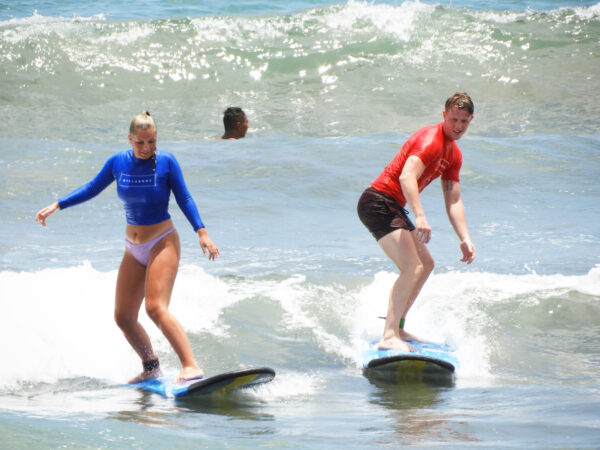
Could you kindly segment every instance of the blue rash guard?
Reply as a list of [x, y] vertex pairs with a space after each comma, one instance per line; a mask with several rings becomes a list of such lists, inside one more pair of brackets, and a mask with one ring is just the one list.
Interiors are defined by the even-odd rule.
[[168, 212], [169, 201], [171, 190], [174, 194], [176, 201], [195, 231], [204, 226], [199, 215], [198, 209], [185, 184], [180, 166], [171, 153], [156, 150], [155, 157], [147, 159], [136, 158], [132, 149], [115, 154], [109, 158], [102, 169], [95, 178], [58, 201], [61, 210], [86, 201], [96, 196], [117, 179], [117, 192], [119, 197], [124, 203], [127, 223], [133, 225], [152, 225], [171, 218]]

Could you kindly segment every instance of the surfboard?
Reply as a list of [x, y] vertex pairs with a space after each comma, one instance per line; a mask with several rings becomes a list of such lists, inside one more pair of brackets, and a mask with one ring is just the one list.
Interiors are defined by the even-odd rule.
[[170, 397], [176, 397], [195, 396], [213, 394], [224, 394], [234, 390], [246, 388], [269, 382], [273, 380], [275, 376], [275, 371], [267, 367], [261, 367], [257, 368], [249, 368], [223, 373], [207, 378], [193, 379], [180, 382], [175, 382], [174, 377], [162, 377], [146, 380], [129, 385], [137, 388]]
[[423, 342], [409, 341], [409, 343], [418, 351], [414, 352], [403, 352], [395, 350], [381, 350], [377, 349], [377, 343], [373, 344], [363, 355], [363, 369], [366, 373], [387, 371], [413, 376], [443, 375], [448, 376], [452, 376], [458, 366], [458, 360], [454, 355], [452, 350], [448, 345], [429, 342]]

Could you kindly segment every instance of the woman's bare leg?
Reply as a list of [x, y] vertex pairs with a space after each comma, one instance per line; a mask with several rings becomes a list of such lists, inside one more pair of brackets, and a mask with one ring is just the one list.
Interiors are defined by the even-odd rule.
[[[115, 321], [124, 334], [129, 343], [144, 362], [149, 362], [156, 358], [148, 335], [138, 320], [138, 315], [144, 296], [144, 287], [146, 272], [146, 267], [139, 263], [130, 252], [126, 250], [120, 266], [117, 280], [115, 302]], [[144, 371], [129, 382], [133, 383], [150, 378], [155, 378], [161, 375], [160, 368], [149, 371]]]
[[180, 244], [177, 232], [173, 232], [159, 241], [152, 250], [146, 272], [145, 288], [146, 310], [149, 316], [156, 324], [170, 343], [181, 361], [182, 369], [177, 379], [179, 381], [190, 378], [202, 376], [203, 372], [197, 364], [189, 341], [183, 328], [177, 319], [170, 313], [168, 309], [179, 263], [180, 253]]

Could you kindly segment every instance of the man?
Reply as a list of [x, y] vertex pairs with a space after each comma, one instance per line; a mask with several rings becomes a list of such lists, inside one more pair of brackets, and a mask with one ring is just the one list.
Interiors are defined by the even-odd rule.
[[[363, 193], [357, 207], [359, 217], [386, 254], [401, 271], [391, 290], [383, 334], [378, 344], [378, 349], [391, 349], [403, 351], [415, 351], [406, 341], [417, 340], [414, 336], [404, 330], [404, 321], [409, 310], [434, 267], [434, 262], [426, 246], [431, 238], [431, 231], [418, 195], [431, 181], [440, 176], [447, 215], [459, 239], [463, 262], [469, 264], [474, 260], [476, 252], [470, 238], [466, 223], [464, 206], [460, 194], [459, 172], [462, 164], [462, 155], [456, 141], [464, 135], [473, 117], [474, 106], [470, 97], [465, 92], [458, 92], [446, 101], [442, 122], [419, 130], [408, 139], [391, 162]], [[404, 207], [407, 203], [415, 216], [415, 225], [411, 222]]]
[[224, 112], [223, 120], [225, 132], [220, 139], [236, 140], [244, 137], [248, 129], [248, 119], [241, 107], [229, 107]]

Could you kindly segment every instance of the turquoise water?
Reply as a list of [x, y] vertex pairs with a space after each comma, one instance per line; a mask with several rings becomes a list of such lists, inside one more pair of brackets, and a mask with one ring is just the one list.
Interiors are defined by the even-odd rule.
[[[393, 446], [592, 448], [600, 447], [600, 215], [598, 177], [600, 173], [599, 76], [600, 4], [592, 2], [266, 2], [150, 1], [129, 3], [101, 2], [0, 2], [0, 224], [0, 448], [231, 448], [266, 447], [319, 448]], [[170, 209], [182, 240], [182, 259], [171, 307], [188, 332], [199, 361], [208, 374], [252, 366], [271, 366], [279, 373], [273, 383], [228, 397], [188, 402], [143, 393], [122, 384], [139, 370], [139, 362], [112, 320], [114, 287], [123, 247], [124, 216], [113, 186], [90, 202], [51, 216], [46, 229], [33, 222], [35, 211], [93, 177], [110, 155], [127, 147], [128, 121], [143, 108], [151, 110], [159, 125], [159, 147], [175, 154], [221, 258], [208, 263], [191, 229], [174, 202]], [[461, 365], [451, 386], [420, 383], [393, 384], [362, 376], [360, 354], [379, 334], [395, 270], [356, 217], [356, 199], [415, 129], [440, 120], [445, 97], [464, 88], [475, 99], [475, 118], [460, 144], [464, 159], [460, 185], [478, 258], [470, 267], [461, 264], [458, 243], [444, 212], [439, 184], [433, 183], [422, 195], [434, 236], [429, 246], [437, 266], [406, 322], [410, 332], [453, 346]], [[244, 107], [251, 125], [246, 139], [229, 143], [213, 139], [222, 133], [221, 113], [230, 104]], [[178, 371], [177, 359], [157, 328], [143, 315], [142, 319], [169, 374]]]

